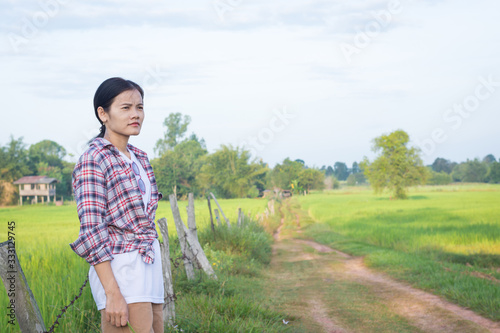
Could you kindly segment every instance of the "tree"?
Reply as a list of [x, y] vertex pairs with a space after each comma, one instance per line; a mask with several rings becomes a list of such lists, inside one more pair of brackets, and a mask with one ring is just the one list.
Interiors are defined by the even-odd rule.
[[453, 169], [457, 164], [456, 162], [452, 162], [446, 159], [442, 158], [436, 158], [432, 165], [432, 170], [438, 173], [443, 172], [449, 174], [451, 173]]
[[51, 167], [63, 168], [63, 159], [66, 155], [66, 150], [62, 146], [55, 142], [50, 140], [44, 140], [30, 146], [28, 150], [29, 159], [31, 168], [36, 170], [36, 165], [41, 162], [46, 163]]
[[334, 171], [332, 167], [330, 166], [329, 165], [326, 169], [325, 174], [326, 177], [334, 176]]
[[379, 156], [371, 163], [366, 157], [360, 165], [376, 193], [380, 193], [387, 187], [395, 198], [400, 199], [406, 199], [407, 187], [425, 183], [427, 176], [427, 171], [419, 154], [419, 149], [414, 147], [408, 147], [409, 137], [405, 131], [401, 130], [397, 130], [387, 135], [383, 135], [374, 139], [373, 152], [380, 152]]
[[483, 158], [482, 162], [487, 163], [485, 164], [489, 164], [495, 162], [496, 162], [496, 158], [491, 154], [489, 154]]
[[429, 171], [429, 176], [427, 182], [427, 184], [432, 185], [445, 185], [450, 184], [453, 180], [451, 175], [443, 171], [439, 172], [432, 171], [432, 167]]
[[222, 198], [251, 197], [256, 197], [259, 193], [255, 183], [257, 178], [261, 175], [267, 172], [268, 169], [262, 164], [250, 161], [250, 151], [235, 147], [222, 145], [222, 147], [212, 154], [206, 156], [203, 161], [203, 165], [197, 179], [205, 191], [213, 191], [218, 196]]
[[357, 162], [353, 162], [352, 166], [351, 173], [352, 174], [360, 173], [361, 171]]
[[304, 189], [308, 194], [311, 189], [324, 189], [324, 182], [325, 176], [320, 170], [309, 168], [302, 170], [299, 174], [298, 181], [298, 185]]
[[498, 162], [494, 162], [490, 164], [490, 169], [487, 177], [489, 182], [492, 183], [500, 183], [500, 163]]
[[453, 169], [452, 176], [455, 181], [468, 182], [485, 182], [488, 172], [488, 165], [480, 161], [477, 158], [473, 160], [468, 160], [458, 165]]
[[173, 150], [166, 151], [162, 156], [151, 161], [152, 166], [154, 170], [159, 190], [165, 194], [170, 194], [175, 193], [179, 199], [191, 192], [195, 195], [199, 195], [201, 190], [196, 180], [197, 175], [200, 173], [203, 161], [203, 157], [207, 154], [205, 147], [198, 141], [193, 139], [183, 141], [175, 146]]
[[31, 172], [28, 166], [28, 156], [25, 144], [22, 137], [16, 140], [12, 135], [8, 144], [0, 149], [2, 152], [0, 162], [0, 179], [1, 179], [7, 182], [11, 182], [31, 173]]
[[288, 157], [281, 164], [277, 164], [269, 174], [268, 181], [269, 187], [276, 187], [284, 189], [292, 190], [291, 185], [293, 181], [298, 181], [300, 173], [304, 167], [303, 163], [295, 161], [291, 161]]
[[157, 140], [154, 150], [158, 156], [162, 156], [166, 151], [171, 150], [179, 143], [181, 138], [184, 136], [188, 126], [192, 119], [187, 115], [183, 117], [181, 113], [170, 113], [167, 118], [165, 118], [163, 126], [167, 128], [164, 134], [164, 138]]
[[333, 169], [334, 171], [334, 175], [339, 181], [343, 181], [346, 180], [349, 175], [349, 170], [347, 166], [344, 162], [335, 162]]

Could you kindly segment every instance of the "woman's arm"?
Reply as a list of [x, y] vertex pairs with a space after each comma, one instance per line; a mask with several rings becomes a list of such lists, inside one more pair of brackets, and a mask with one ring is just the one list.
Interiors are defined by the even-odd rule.
[[104, 261], [93, 266], [100, 280], [106, 295], [106, 306], [105, 310], [106, 320], [110, 322], [110, 324], [118, 327], [126, 325], [128, 321], [128, 306], [120, 290], [112, 271], [110, 261]]

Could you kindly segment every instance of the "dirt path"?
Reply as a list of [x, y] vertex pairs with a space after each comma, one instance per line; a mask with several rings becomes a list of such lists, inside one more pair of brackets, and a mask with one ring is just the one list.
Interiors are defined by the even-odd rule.
[[[364, 265], [362, 258], [354, 257], [312, 241], [297, 239], [297, 232], [284, 236], [281, 231], [286, 223], [283, 218], [279, 230], [274, 236], [276, 241], [274, 245], [270, 273], [272, 281], [277, 281], [273, 288], [274, 296], [282, 309], [300, 319], [300, 321], [291, 320], [291, 324], [298, 323], [297, 331], [314, 332], [431, 332], [458, 333], [491, 332], [500, 333], [500, 324], [482, 317], [469, 310], [450, 303], [437, 296], [414, 288], [404, 283], [398, 282], [384, 274], [371, 270]], [[297, 221], [292, 221], [296, 229], [300, 224], [297, 217]]]

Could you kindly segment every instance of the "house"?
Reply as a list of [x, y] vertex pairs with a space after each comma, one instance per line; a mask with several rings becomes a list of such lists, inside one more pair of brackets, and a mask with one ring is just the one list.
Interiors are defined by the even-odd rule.
[[47, 202], [51, 202], [50, 198], [52, 195], [54, 203], [56, 198], [56, 183], [59, 182], [57, 179], [44, 176], [25, 176], [13, 182], [14, 185], [19, 185], [19, 204], [22, 205], [23, 203], [23, 197], [32, 198], [31, 202], [38, 203], [38, 197], [41, 197], [42, 204], [47, 198]]

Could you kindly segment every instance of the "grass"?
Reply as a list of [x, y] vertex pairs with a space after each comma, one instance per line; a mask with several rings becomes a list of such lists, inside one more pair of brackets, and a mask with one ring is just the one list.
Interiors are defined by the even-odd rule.
[[302, 215], [309, 218], [305, 231], [306, 235], [320, 242], [354, 255], [366, 256], [365, 261], [369, 265], [431, 292], [444, 296], [451, 301], [471, 309], [494, 320], [500, 320], [500, 213], [500, 186], [495, 185], [467, 186], [425, 187], [410, 192], [409, 200], [393, 201], [385, 196], [374, 196], [371, 191], [366, 189], [352, 188], [295, 198], [296, 204], [303, 209]]
[[[271, 239], [262, 228], [250, 223], [244, 228], [217, 228], [217, 241], [213, 242], [213, 235], [210, 228], [210, 219], [206, 201], [196, 200], [195, 211], [200, 240], [219, 277], [219, 281], [207, 280], [200, 275], [195, 283], [187, 283], [182, 264], [173, 269], [177, 299], [176, 303], [178, 324], [185, 332], [201, 330], [205, 332], [225, 332], [220, 329], [224, 324], [232, 329], [226, 332], [237, 332], [234, 328], [241, 325], [240, 332], [251, 332], [266, 327], [270, 329], [283, 315], [267, 308], [264, 294], [252, 292], [255, 300], [248, 302], [248, 296], [242, 292], [248, 290], [248, 286], [260, 290], [262, 281], [257, 277], [263, 266], [269, 260]], [[7, 240], [7, 221], [16, 221], [15, 235], [16, 247], [21, 265], [40, 309], [48, 330], [61, 310], [77, 294], [88, 273], [88, 264], [71, 250], [68, 244], [76, 239], [80, 227], [74, 203], [60, 207], [45, 205], [0, 208], [0, 220], [5, 221], [4, 227], [0, 229], [0, 240]], [[95, 306], [89, 287], [86, 286], [80, 299], [64, 314], [56, 331], [63, 332], [99, 332], [100, 316]], [[268, 200], [250, 199], [219, 200], [227, 217], [234, 223], [237, 219], [237, 210], [240, 206], [244, 212], [252, 216], [264, 210]], [[169, 223], [169, 229], [171, 252], [173, 258], [180, 256], [174, 223]], [[193, 312], [192, 303], [206, 304], [206, 310], [217, 305], [220, 311], [207, 318], [205, 313]], [[173, 220], [169, 203], [163, 200], [158, 207], [156, 218], [166, 217], [169, 222]], [[7, 324], [7, 320], [1, 320], [0, 332], [18, 332], [20, 327]], [[180, 201], [179, 206], [183, 220], [187, 221], [186, 202]], [[0, 292], [0, 304], [8, 304], [7, 294], [3, 288]], [[237, 316], [246, 313], [246, 320], [252, 323], [247, 330], [243, 319]], [[234, 313], [239, 309], [224, 309], [246, 303], [239, 313]]]

